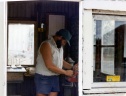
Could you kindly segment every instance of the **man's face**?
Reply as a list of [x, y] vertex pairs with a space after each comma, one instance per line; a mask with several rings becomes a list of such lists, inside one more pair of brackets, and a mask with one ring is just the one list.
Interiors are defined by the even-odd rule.
[[67, 42], [63, 37], [58, 40], [56, 42], [58, 48], [61, 48], [61, 46], [65, 46]]
[[67, 41], [63, 38], [62, 37], [61, 44], [63, 46], [65, 46], [67, 43]]

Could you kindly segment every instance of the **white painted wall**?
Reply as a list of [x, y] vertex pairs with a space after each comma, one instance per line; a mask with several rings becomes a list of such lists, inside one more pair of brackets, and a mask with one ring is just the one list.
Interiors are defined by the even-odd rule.
[[7, 59], [6, 61], [7, 57], [7, 51], [6, 53], [7, 49], [6, 51], [7, 47], [6, 44], [7, 44], [6, 37], [7, 36], [6, 31], [7, 28], [4, 26], [7, 24], [6, 19], [7, 21], [6, 16], [7, 16], [6, 13], [6, 9], [5, 11], [6, 7], [6, 3], [4, 1], [0, 1], [0, 96], [7, 96], [6, 93], [6, 84], [7, 86], [6, 77], [6, 66], [7, 62], [6, 64]]
[[83, 33], [82, 38], [83, 38], [82, 41], [83, 39], [82, 43], [82, 47], [83, 51], [82, 50], [83, 59], [82, 57], [83, 61], [82, 59], [83, 63], [82, 61], [83, 69], [83, 89], [91, 89], [91, 85], [93, 82], [93, 29], [92, 24], [93, 26], [92, 21], [93, 23], [92, 16], [92, 10], [85, 10], [84, 9], [82, 18], [83, 20], [82, 19], [83, 24], [83, 28], [82, 33], [83, 31], [82, 35]]
[[83, 6], [82, 8], [82, 2], [79, 2], [79, 73], [78, 80], [79, 78], [78, 86], [79, 84], [78, 89], [79, 96], [82, 96], [82, 88], [83, 90], [82, 85], [82, 69], [83, 71], [82, 66], [82, 12], [83, 8], [82, 10]]
[[83, 7], [85, 9], [100, 9], [103, 10], [101, 9], [106, 10], [120, 11], [126, 11], [126, 6], [125, 8], [126, 4], [126, 1], [124, 0], [84, 0]]

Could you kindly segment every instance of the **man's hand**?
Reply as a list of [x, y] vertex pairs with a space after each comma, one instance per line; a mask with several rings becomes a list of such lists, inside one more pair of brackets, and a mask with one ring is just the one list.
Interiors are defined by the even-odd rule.
[[73, 66], [73, 70], [77, 72], [78, 72], [78, 64], [76, 64]]
[[70, 77], [73, 75], [73, 71], [71, 70], [66, 70], [66, 71], [65, 75], [67, 76], [71, 76]]
[[72, 77], [68, 77], [67, 80], [70, 82], [78, 82], [78, 64], [75, 64], [73, 67], [73, 73]]

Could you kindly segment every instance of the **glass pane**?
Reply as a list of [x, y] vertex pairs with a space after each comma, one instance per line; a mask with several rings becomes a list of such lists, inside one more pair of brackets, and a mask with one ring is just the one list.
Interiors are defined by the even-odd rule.
[[96, 52], [96, 47], [94, 47], [94, 49], [93, 53], [94, 51], [93, 56], [93, 71], [95, 71], [95, 62], [96, 56], [95, 58]]
[[[122, 82], [126, 81], [126, 18], [125, 16], [121, 16], [103, 15], [94, 15], [94, 25], [93, 23], [94, 29], [94, 64], [94, 69], [93, 67], [94, 73], [93, 78], [94, 82]], [[108, 79], [109, 76], [113, 76], [112, 77]], [[115, 79], [115, 78], [117, 75], [118, 79]], [[116, 81], [113, 81], [114, 80]]]
[[108, 21], [106, 20], [107, 21], [103, 20], [102, 23], [102, 31], [101, 29], [102, 33], [102, 45], [114, 45], [114, 32], [115, 24], [114, 20], [109, 21], [111, 20]]
[[101, 57], [101, 72], [105, 74], [114, 75], [114, 48], [112, 47], [104, 47], [102, 48]]
[[93, 26], [94, 28], [94, 45], [96, 45], [96, 40], [101, 39], [101, 20], [94, 20]]
[[8, 29], [8, 65], [34, 65], [34, 24], [9, 24]]
[[94, 19], [93, 25], [94, 29], [93, 27], [94, 31], [93, 29], [94, 35], [93, 33], [94, 37], [94, 45], [96, 45], [96, 21]]

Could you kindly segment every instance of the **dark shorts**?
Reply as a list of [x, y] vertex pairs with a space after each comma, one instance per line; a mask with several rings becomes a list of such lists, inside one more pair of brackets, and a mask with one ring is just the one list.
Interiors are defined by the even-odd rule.
[[55, 75], [56, 76], [47, 76], [41, 75], [36, 73], [35, 76], [35, 78], [33, 79], [35, 79], [36, 93], [39, 94], [37, 93], [42, 94], [49, 94], [51, 92], [59, 92], [60, 91], [59, 86], [59, 76]]

